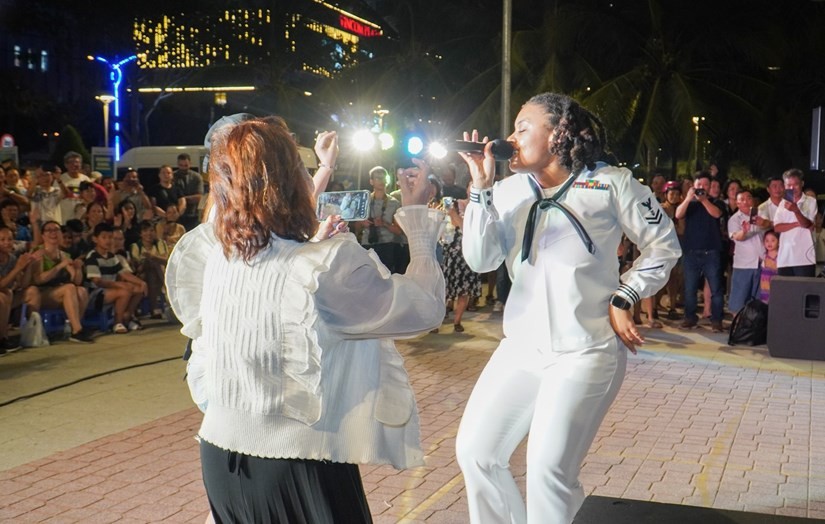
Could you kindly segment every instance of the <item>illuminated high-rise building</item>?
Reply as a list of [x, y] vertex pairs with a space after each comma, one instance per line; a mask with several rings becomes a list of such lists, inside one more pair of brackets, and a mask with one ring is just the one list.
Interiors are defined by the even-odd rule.
[[[384, 34], [381, 25], [349, 10], [324, 0], [292, 1], [287, 5], [273, 2], [257, 2], [258, 7], [230, 8], [214, 13], [198, 13], [170, 12], [135, 20], [133, 36], [137, 53], [142, 57], [138, 67], [151, 70], [203, 68], [213, 66], [259, 66], [276, 61], [280, 64], [288, 64], [292, 72], [302, 72], [316, 77], [329, 78], [346, 68], [374, 56], [375, 44]], [[369, 11], [367, 6], [356, 3], [356, 7]]]

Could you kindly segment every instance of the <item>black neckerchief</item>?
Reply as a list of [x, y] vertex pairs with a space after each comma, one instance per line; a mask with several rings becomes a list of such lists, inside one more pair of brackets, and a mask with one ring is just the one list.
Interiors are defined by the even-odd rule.
[[544, 198], [541, 187], [534, 177], [530, 174], [528, 177], [537, 200], [531, 206], [525, 228], [522, 245], [522, 262], [529, 259], [530, 253], [532, 247], [538, 210], [544, 211], [550, 208], [555, 208], [562, 212], [568, 219], [574, 228], [590, 254], [595, 254], [595, 246], [585, 229], [578, 219], [566, 208], [562, 205], [559, 201], [571, 186], [577, 177], [576, 173], [570, 175], [555, 194], [548, 198]]

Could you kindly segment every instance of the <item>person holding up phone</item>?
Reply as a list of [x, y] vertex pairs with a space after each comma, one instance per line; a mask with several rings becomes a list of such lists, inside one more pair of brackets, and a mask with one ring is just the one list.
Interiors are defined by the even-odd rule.
[[[221, 129], [212, 137], [209, 168], [213, 206], [208, 221], [181, 237], [168, 260], [166, 278], [169, 301], [182, 325], [182, 333], [193, 341], [187, 376], [194, 401], [205, 413], [199, 432], [203, 478], [214, 522], [343, 522], [356, 524], [372, 522], [358, 468], [358, 464], [390, 464], [399, 469], [423, 465], [418, 418], [413, 391], [392, 339], [423, 334], [442, 323], [445, 282], [434, 255], [444, 213], [427, 207], [430, 192], [425, 172], [411, 172], [401, 182], [405, 205], [396, 214], [397, 223], [410, 235], [411, 262], [405, 275], [393, 275], [347, 233], [331, 236], [337, 224], [331, 217], [319, 224], [315, 214], [314, 184], [303, 166], [297, 147], [283, 119], [253, 118]], [[325, 150], [333, 163], [338, 154]]]
[[738, 192], [735, 199], [738, 208], [728, 221], [727, 228], [730, 239], [735, 243], [731, 277], [731, 288], [728, 301], [728, 310], [735, 314], [750, 300], [758, 296], [760, 277], [760, 257], [763, 252], [762, 230], [753, 224], [755, 214], [751, 211], [756, 211], [751, 193], [746, 189]]
[[816, 216], [817, 208], [816, 200], [802, 193], [803, 175], [801, 170], [793, 168], [786, 171], [782, 174], [785, 190], [784, 202], [779, 205], [773, 220], [773, 228], [781, 237], [777, 259], [778, 275], [783, 276], [798, 276], [815, 277], [816, 259], [813, 237], [811, 231]]

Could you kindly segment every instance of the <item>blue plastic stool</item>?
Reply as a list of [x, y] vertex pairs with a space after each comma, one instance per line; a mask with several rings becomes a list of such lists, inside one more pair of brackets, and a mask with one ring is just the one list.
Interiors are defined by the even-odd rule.
[[[58, 334], [64, 333], [65, 323], [67, 319], [63, 309], [41, 309], [39, 312], [47, 336], [52, 336]], [[22, 327], [27, 318], [27, 305], [24, 303], [21, 308], [21, 318], [20, 322]]]

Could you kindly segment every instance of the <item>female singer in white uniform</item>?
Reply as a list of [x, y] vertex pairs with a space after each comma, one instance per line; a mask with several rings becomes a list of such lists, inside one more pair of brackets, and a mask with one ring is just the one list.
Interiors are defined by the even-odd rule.
[[[465, 478], [471, 523], [570, 523], [584, 500], [584, 491], [578, 480], [579, 469], [599, 426], [619, 390], [625, 371], [627, 351], [644, 342], [632, 320], [632, 305], [643, 297], [654, 295], [664, 284], [681, 253], [672, 222], [665, 216], [651, 190], [635, 180], [629, 170], [598, 162], [605, 150], [604, 132], [600, 120], [565, 95], [546, 93], [532, 97], [516, 116], [515, 131], [508, 139], [516, 150], [509, 163], [515, 174], [494, 185], [495, 163], [489, 144], [482, 153], [462, 153], [472, 176], [471, 202], [465, 211], [464, 256], [474, 272], [494, 271], [504, 260], [513, 284], [504, 312], [504, 337], [477, 382], [464, 413], [457, 439], [457, 458]], [[509, 470], [509, 457], [528, 433], [526, 505]], [[642, 251], [631, 269], [620, 277], [616, 253], [623, 232]], [[476, 131], [465, 139], [479, 140]]]

